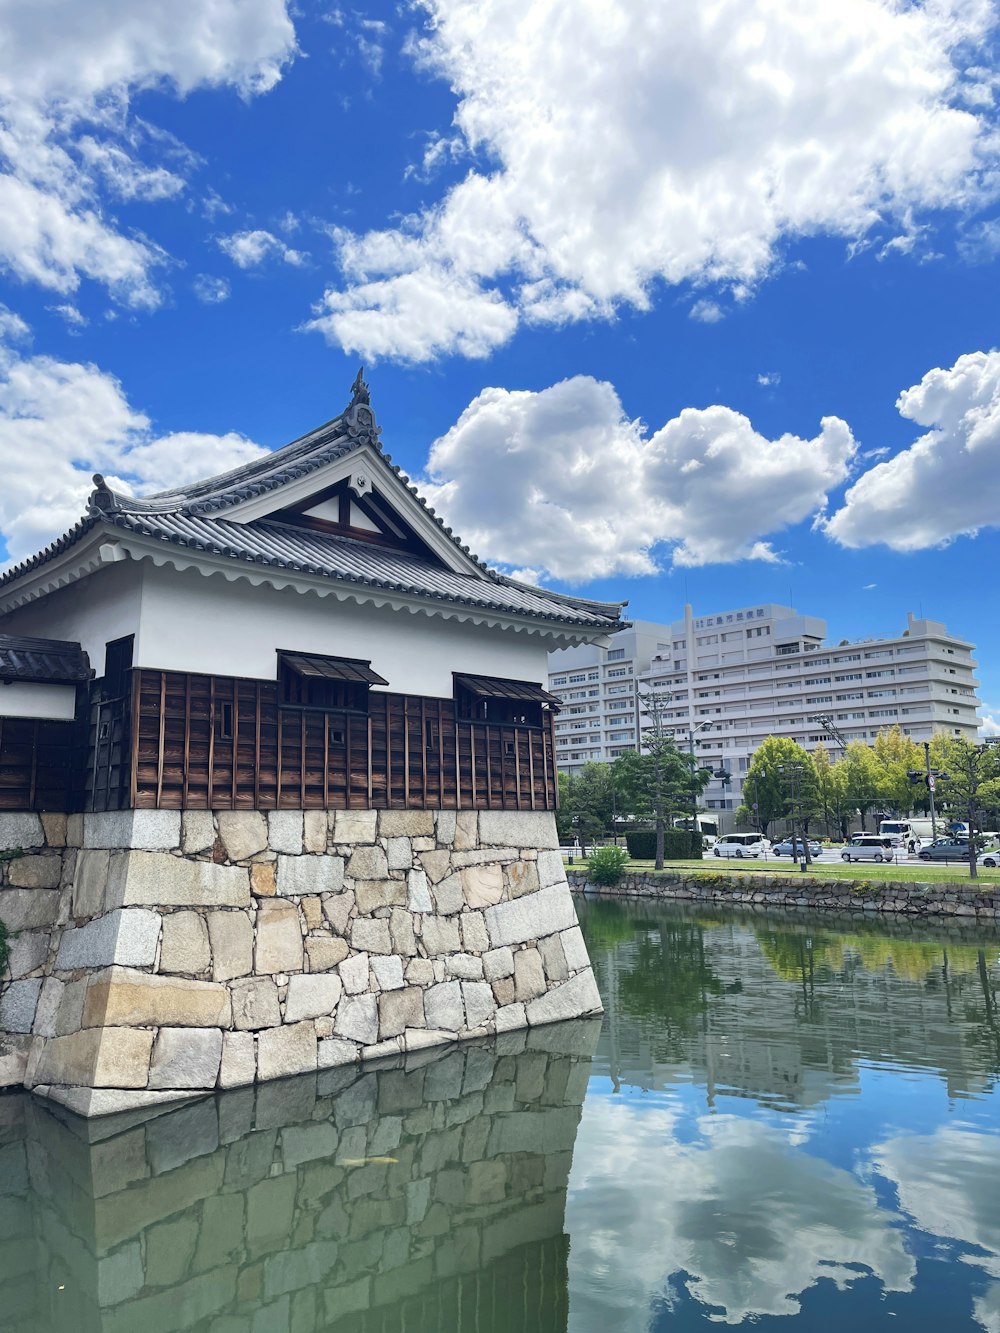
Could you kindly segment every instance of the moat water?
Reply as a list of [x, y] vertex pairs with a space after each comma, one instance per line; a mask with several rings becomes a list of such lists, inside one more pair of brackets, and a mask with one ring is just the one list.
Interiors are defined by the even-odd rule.
[[605, 1019], [543, 1028], [357, 1075], [338, 1071], [226, 1094], [155, 1115], [84, 1123], [21, 1095], [0, 1098], [0, 1330], [18, 1333], [203, 1330], [207, 1333], [672, 1333], [716, 1323], [793, 1330], [979, 1330], [1000, 1333], [1000, 1019], [1000, 934], [979, 927], [943, 928], [786, 914], [721, 914], [678, 907], [581, 900], [580, 913], [606, 1006]]

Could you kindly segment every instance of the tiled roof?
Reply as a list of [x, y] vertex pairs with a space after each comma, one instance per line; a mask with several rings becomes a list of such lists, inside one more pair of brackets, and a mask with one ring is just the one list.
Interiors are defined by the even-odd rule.
[[79, 643], [0, 634], [0, 681], [24, 681], [62, 683], [85, 682], [91, 678], [92, 673], [88, 657]]

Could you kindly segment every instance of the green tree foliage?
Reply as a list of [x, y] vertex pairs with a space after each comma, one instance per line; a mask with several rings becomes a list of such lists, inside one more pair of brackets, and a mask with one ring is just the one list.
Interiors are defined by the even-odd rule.
[[840, 763], [843, 767], [844, 804], [851, 811], [855, 810], [861, 815], [861, 828], [866, 829], [866, 819], [869, 812], [881, 803], [882, 772], [873, 748], [860, 741], [853, 741], [848, 744], [847, 751]]
[[612, 844], [597, 847], [587, 859], [588, 877], [592, 882], [601, 885], [615, 885], [620, 881], [624, 874], [630, 859], [627, 849]]
[[917, 789], [908, 779], [909, 770], [924, 770], [924, 755], [922, 749], [904, 734], [898, 724], [878, 732], [872, 751], [879, 770], [878, 785], [879, 800], [882, 808], [898, 816], [908, 814], [913, 806]]
[[584, 854], [587, 847], [613, 830], [617, 798], [612, 775], [612, 765], [594, 762], [586, 764], [577, 775], [560, 774], [560, 809], [557, 819], [557, 826], [561, 840], [570, 841], [578, 835]]
[[[765, 835], [774, 822], [793, 814], [800, 823], [804, 820], [807, 832], [809, 820], [822, 811], [816, 772], [810, 755], [792, 739], [772, 736], [767, 738], [756, 750], [744, 782], [744, 798], [748, 803], [737, 812], [737, 818], [747, 823], [758, 824]], [[794, 804], [791, 768], [794, 764], [800, 766], [796, 778]], [[758, 810], [751, 809], [755, 801]]]
[[613, 764], [613, 776], [621, 810], [632, 822], [657, 824], [658, 846], [655, 858], [656, 868], [663, 868], [663, 840], [666, 828], [676, 816], [689, 813], [700, 797], [711, 776], [710, 770], [698, 765], [688, 753], [679, 749], [672, 737], [647, 735], [644, 740], [642, 753], [628, 752], [618, 757]]
[[832, 761], [825, 745], [819, 744], [811, 756], [815, 773], [818, 817], [822, 819], [827, 836], [843, 836], [843, 807], [844, 803], [843, 776], [840, 765]]
[[[941, 806], [952, 818], [959, 818], [969, 823], [970, 827], [983, 827], [983, 819], [1000, 813], [1000, 757], [994, 748], [983, 748], [964, 738], [940, 736], [936, 738], [933, 746], [934, 766], [948, 773], [938, 781], [938, 798]], [[970, 877], [977, 877], [976, 853], [978, 845], [973, 837], [970, 841]]]

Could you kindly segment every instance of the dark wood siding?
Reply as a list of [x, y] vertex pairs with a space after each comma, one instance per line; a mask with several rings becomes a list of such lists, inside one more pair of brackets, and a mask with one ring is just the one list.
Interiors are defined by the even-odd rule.
[[558, 794], [551, 723], [536, 727], [490, 725], [456, 718], [452, 700], [372, 692], [367, 713], [334, 713], [278, 706], [277, 682], [138, 669], [134, 671], [130, 719], [122, 734], [131, 733], [131, 743], [113, 755], [114, 739], [105, 736], [109, 767], [95, 765], [103, 780], [95, 786], [98, 801], [124, 788], [135, 808], [245, 809], [346, 808], [554, 809]]
[[82, 762], [83, 748], [78, 722], [0, 717], [0, 811], [71, 811], [79, 809], [82, 792]]

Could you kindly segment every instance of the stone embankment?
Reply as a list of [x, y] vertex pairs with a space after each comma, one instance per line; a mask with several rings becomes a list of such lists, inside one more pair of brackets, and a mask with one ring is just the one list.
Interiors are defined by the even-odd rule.
[[774, 908], [804, 908], [866, 914], [902, 914], [919, 917], [963, 917], [993, 921], [1000, 918], [1000, 886], [992, 882], [980, 889], [966, 883], [865, 880], [861, 874], [856, 880], [798, 874], [722, 874], [705, 871], [684, 872], [628, 873], [615, 887], [593, 885], [588, 879], [586, 871], [570, 870], [567, 876], [572, 889], [616, 897], [692, 901], [720, 906], [733, 905]]
[[337, 1328], [344, 1333], [384, 1330], [505, 1327], [564, 1329], [568, 1242], [563, 1229], [567, 1184], [584, 1093], [601, 1022], [592, 1020], [500, 1036], [445, 1052], [424, 1052], [373, 1072], [346, 1067], [223, 1094], [144, 1118], [132, 1113], [90, 1127], [22, 1094], [0, 1098], [0, 1324], [7, 1333], [29, 1333], [55, 1327], [121, 1333], [199, 1329], [236, 1333]]
[[345, 1064], [600, 1011], [600, 1000], [557, 847], [554, 816], [540, 812], [363, 811], [291, 812], [140, 811], [78, 816], [0, 815], [0, 846], [18, 854], [0, 863], [0, 917], [12, 937], [0, 1003], [0, 1084], [22, 1083], [89, 1115]]

